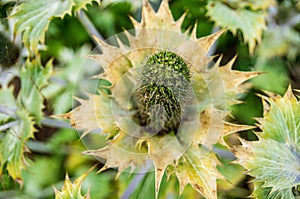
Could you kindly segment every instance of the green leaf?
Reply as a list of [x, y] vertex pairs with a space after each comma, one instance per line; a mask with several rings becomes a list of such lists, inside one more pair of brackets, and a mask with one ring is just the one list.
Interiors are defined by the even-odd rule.
[[267, 13], [263, 10], [255, 10], [255, 11], [240, 7], [235, 8], [228, 3], [227, 0], [225, 4], [223, 1], [212, 1], [212, 0], [208, 2], [207, 7], [208, 12], [207, 13], [211, 20], [212, 20], [219, 26], [228, 28], [235, 35], [238, 29], [242, 32], [244, 39], [249, 45], [249, 49], [250, 53], [253, 53], [257, 42], [261, 42], [262, 33], [266, 26], [265, 17], [266, 19]]
[[[102, 0], [102, 4], [105, 6], [106, 6], [113, 3], [127, 2], [131, 4], [135, 9], [140, 8], [143, 4], [143, 2], [142, 1], [132, 0]], [[148, 0], [155, 3], [157, 3], [158, 0]]]
[[[16, 12], [12, 16], [16, 21], [14, 28], [14, 34], [19, 34], [23, 33], [22, 37], [24, 44], [31, 53], [38, 53], [38, 46], [39, 42], [44, 43], [45, 37], [45, 33], [47, 30], [51, 20], [56, 17], [63, 18], [67, 14], [71, 15], [73, 6], [75, 11], [77, 11], [82, 8], [85, 8], [86, 4], [90, 3], [94, 0], [53, 0], [49, 1], [41, 0], [24, 0], [21, 4], [16, 7]], [[99, 0], [96, 1], [100, 3]]]
[[[0, 91], [0, 105], [8, 111], [5, 112], [8, 112], [12, 114], [14, 114], [14, 110], [15, 112], [17, 108], [17, 103], [13, 94], [13, 89], [11, 88], [2, 88]], [[8, 115], [0, 112], [0, 123], [1, 125], [4, 121], [5, 122], [12, 117], [12, 115]]]
[[42, 88], [46, 85], [52, 71], [52, 65], [50, 61], [45, 68], [42, 67], [37, 59], [31, 62], [27, 61], [20, 72], [21, 88], [17, 99], [16, 100], [13, 94], [13, 89], [4, 87], [0, 91], [0, 101], [1, 105], [5, 111], [5, 113], [0, 114], [0, 124], [7, 122], [10, 120], [15, 120], [16, 124], [7, 129], [4, 136], [1, 140], [0, 145], [0, 152], [1, 174], [4, 168], [6, 168], [13, 179], [22, 183], [21, 170], [25, 168], [27, 164], [25, 160], [24, 153], [27, 150], [25, 145], [28, 139], [33, 138], [34, 128], [34, 124], [42, 119], [43, 99], [41, 92]]
[[255, 176], [255, 182], [264, 182], [263, 187], [272, 187], [272, 191], [280, 191], [283, 189], [288, 189], [300, 184], [300, 176], [299, 172], [300, 164], [300, 157], [298, 149], [295, 148], [285, 143], [281, 143], [271, 139], [260, 138], [260, 142], [253, 142], [243, 145], [251, 148], [251, 155], [243, 156], [237, 156], [244, 162], [243, 165], [248, 169], [251, 176]]
[[62, 1], [60, 0], [47, 1], [41, 0], [27, 0], [16, 7], [16, 13], [12, 17], [16, 19], [14, 34], [18, 34], [23, 32], [23, 40], [24, 44], [28, 49], [31, 52], [37, 53], [39, 41], [44, 43], [45, 32], [50, 24], [50, 20], [54, 17], [64, 17], [65, 14], [71, 14], [73, 3], [71, 0]]
[[259, 198], [289, 198], [293, 198], [292, 193], [292, 188], [300, 185], [300, 149], [299, 145], [300, 131], [300, 103], [298, 102], [290, 87], [283, 98], [279, 96], [267, 99], [271, 106], [265, 103], [265, 110], [268, 110], [263, 119], [259, 119], [260, 125], [263, 132], [257, 134], [259, 141], [251, 142], [243, 142], [243, 147], [236, 147], [236, 155], [240, 164], [246, 168], [251, 176], [255, 177], [254, 182], [260, 186], [256, 186], [253, 194]]
[[0, 145], [0, 152], [1, 174], [6, 164], [6, 168], [13, 179], [19, 181], [17, 182], [22, 183], [21, 170], [25, 168], [27, 163], [24, 156], [24, 152], [26, 148], [25, 144], [28, 139], [33, 137], [34, 130], [34, 124], [31, 117], [29, 115], [25, 110], [18, 110], [17, 114], [19, 123], [6, 131], [5, 137], [1, 140]]
[[[284, 189], [280, 191], [275, 191], [271, 192], [271, 188], [262, 188], [261, 186], [257, 186], [256, 185], [255, 190], [252, 194], [253, 197], [259, 199], [295, 199], [295, 197], [291, 189]], [[257, 184], [259, 183], [254, 183]]]
[[100, 5], [101, 0], [73, 0], [75, 4], [75, 11], [77, 11], [81, 9], [86, 9], [86, 7], [88, 4], [92, 4], [93, 1], [95, 1], [99, 3]]
[[251, 10], [255, 10], [266, 9], [270, 6], [275, 4], [275, 1], [273, 0], [263, 0], [265, 1], [257, 0], [242, 0], [244, 1], [236, 0], [229, 0], [231, 1], [226, 0], [222, 0], [222, 2], [231, 4], [230, 5], [230, 6], [244, 8], [251, 8]]
[[263, 131], [261, 135], [265, 138], [270, 139], [276, 140], [277, 142], [286, 143], [291, 146], [297, 148], [299, 154], [300, 148], [300, 104], [295, 97], [290, 89], [289, 89], [283, 98], [278, 96], [277, 98], [268, 100], [271, 105], [269, 112], [265, 114], [264, 120], [261, 121]]
[[216, 156], [212, 152], [206, 153], [198, 148], [192, 148], [185, 152], [182, 158], [180, 159], [178, 164], [175, 169], [176, 175], [179, 181], [180, 187], [180, 194], [183, 190], [187, 184], [191, 184], [191, 186], [201, 194], [207, 198], [212, 199], [217, 199], [217, 194], [216, 179], [221, 177], [216, 167], [218, 160]]
[[43, 100], [42, 90], [48, 83], [48, 79], [49, 79], [52, 72], [52, 61], [49, 61], [46, 65], [44, 69], [38, 60], [40, 59], [36, 59], [31, 62], [29, 61], [25, 62], [27, 63], [23, 67], [20, 72], [21, 84], [21, 90], [19, 96], [22, 104], [30, 114], [30, 115], [34, 116], [35, 119], [38, 124], [41, 121], [43, 112], [42, 111], [43, 107], [44, 109]]

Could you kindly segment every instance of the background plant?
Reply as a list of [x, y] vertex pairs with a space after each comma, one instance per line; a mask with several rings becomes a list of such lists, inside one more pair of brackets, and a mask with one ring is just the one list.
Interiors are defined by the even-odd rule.
[[[64, 122], [49, 117], [53, 114], [62, 114], [68, 112], [76, 102], [72, 98], [72, 94], [83, 98], [90, 87], [107, 84], [107, 82], [90, 80], [91, 75], [102, 72], [96, 64], [91, 63], [87, 69], [81, 72], [79, 66], [85, 61], [81, 57], [95, 47], [92, 34], [105, 39], [126, 29], [133, 29], [128, 15], [132, 15], [137, 19], [141, 18], [140, 1], [106, 1], [72, 0], [66, 1], [0, 0], [0, 44], [1, 85], [0, 96], [0, 118], [1, 142], [0, 154], [1, 176], [0, 198], [54, 198], [53, 185], [58, 190], [62, 188], [66, 173], [75, 178], [86, 172], [96, 160], [79, 154], [85, 150], [79, 139], [77, 132]], [[218, 42], [211, 50], [210, 54], [223, 54], [222, 62], [227, 63], [234, 55], [239, 54], [234, 66], [238, 70], [267, 72], [250, 81], [254, 85], [238, 97], [243, 103], [233, 106], [231, 122], [253, 125], [257, 122], [253, 118], [263, 117], [268, 111], [267, 105], [263, 107], [261, 98], [256, 93], [264, 94], [266, 90], [283, 96], [289, 84], [294, 88], [300, 88], [300, 66], [299, 62], [300, 30], [300, 3], [292, 0], [264, 1], [229, 1], [225, 0], [211, 1], [195, 1], [173, 0], [169, 4], [175, 20], [186, 11], [186, 16], [182, 27], [183, 31], [190, 31], [196, 22], [198, 37], [207, 35], [221, 28], [227, 27], [228, 31], [222, 35]], [[154, 197], [154, 173], [132, 175], [122, 174], [117, 181], [113, 180], [116, 172], [112, 169], [95, 176], [95, 169], [85, 177], [82, 186], [82, 195], [86, 194], [89, 187], [90, 198], [113, 198], [130, 195], [134, 198], [143, 196]], [[243, 198], [252, 193], [253, 189], [252, 177], [244, 174], [244, 167], [230, 163], [234, 158], [228, 147], [218, 145], [216, 150], [222, 163], [218, 170], [228, 179], [218, 181], [219, 198]], [[164, 176], [160, 196], [178, 198], [178, 182], [172, 178], [167, 183]], [[256, 191], [267, 179], [254, 183], [256, 197], [265, 199], [271, 190]], [[258, 137], [251, 131], [244, 131], [238, 135], [249, 141], [256, 141]], [[289, 195], [280, 198], [297, 197], [299, 193], [297, 182], [291, 184]], [[181, 198], [201, 197], [188, 186], [182, 194]], [[224, 137], [228, 145], [235, 145], [239, 142], [235, 134]], [[265, 136], [266, 143], [273, 142], [274, 147], [282, 145], [282, 141]], [[75, 72], [79, 74], [80, 86], [71, 74]], [[160, 2], [153, 0], [151, 5], [157, 10]], [[291, 119], [297, 127], [299, 121], [297, 117]], [[295, 137], [299, 138], [299, 129], [295, 128]], [[104, 144], [105, 140], [97, 140], [98, 145]], [[271, 107], [280, 107], [277, 103], [271, 103]], [[286, 104], [291, 98], [284, 98]], [[259, 177], [259, 174], [250, 174], [254, 177]], [[255, 132], [260, 132], [259, 125]], [[297, 104], [292, 107], [297, 110]], [[288, 120], [279, 120], [284, 123]], [[275, 184], [266, 184], [270, 187]], [[299, 142], [293, 145], [299, 146]], [[113, 44], [114, 40], [108, 41]], [[247, 169], [247, 165], [242, 164]]]

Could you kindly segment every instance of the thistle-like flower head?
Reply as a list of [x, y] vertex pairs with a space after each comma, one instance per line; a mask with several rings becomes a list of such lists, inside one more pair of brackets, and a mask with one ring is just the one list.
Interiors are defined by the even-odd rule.
[[279, 96], [264, 99], [267, 101], [264, 106], [266, 111], [263, 119], [258, 119], [262, 132], [256, 133], [260, 141], [255, 141], [251, 142], [247, 141], [242, 141], [243, 145], [236, 148], [237, 161], [246, 168], [251, 176], [255, 177], [254, 182], [255, 187], [252, 195], [256, 198], [264, 198], [268, 199], [283, 198], [287, 198], [291, 199], [299, 197], [300, 175], [300, 105], [293, 93], [290, 87], [283, 97]]
[[84, 135], [95, 129], [102, 128], [102, 134], [108, 136], [107, 146], [97, 150], [89, 150], [85, 153], [106, 159], [106, 162], [102, 170], [118, 167], [119, 174], [130, 166], [132, 172], [141, 166], [153, 161], [156, 178], [156, 194], [157, 196], [162, 176], [168, 167], [168, 174], [175, 173], [180, 183], [180, 193], [188, 183], [207, 198], [217, 198], [216, 179], [221, 177], [216, 168], [218, 161], [215, 154], [209, 150], [213, 145], [221, 140], [222, 135], [247, 128], [248, 127], [234, 125], [223, 122], [227, 107], [235, 102], [234, 97], [243, 88], [239, 85], [246, 80], [258, 74], [253, 72], [240, 72], [231, 70], [234, 59], [223, 67], [219, 66], [221, 57], [216, 64], [212, 64], [212, 58], [207, 55], [208, 50], [216, 40], [223, 32], [222, 30], [203, 38], [196, 38], [195, 28], [190, 36], [186, 33], [181, 33], [181, 26], [184, 16], [175, 22], [168, 6], [168, 0], [163, 0], [157, 13], [153, 10], [146, 0], [143, 5], [141, 22], [132, 19], [135, 29], [131, 32], [125, 31], [121, 38], [126, 37], [127, 46], [117, 36], [118, 47], [110, 45], [103, 41], [98, 39], [102, 54], [89, 55], [103, 67], [104, 72], [95, 77], [105, 79], [112, 84], [108, 87], [111, 94], [100, 92], [100, 94], [90, 95], [88, 100], [80, 100], [81, 105], [65, 115], [74, 127], [85, 130]]

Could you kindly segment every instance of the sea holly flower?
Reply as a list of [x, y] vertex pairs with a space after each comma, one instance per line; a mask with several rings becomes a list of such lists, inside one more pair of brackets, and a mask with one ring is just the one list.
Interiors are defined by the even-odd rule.
[[256, 198], [265, 198], [269, 199], [282, 198], [297, 198], [300, 194], [299, 188], [300, 182], [300, 105], [293, 93], [290, 87], [283, 97], [279, 96], [264, 99], [268, 102], [264, 104], [266, 112], [263, 119], [258, 119], [262, 132], [257, 132], [256, 134], [260, 140], [251, 142], [247, 141], [242, 141], [243, 145], [236, 148], [237, 161], [248, 170], [249, 175], [253, 176], [255, 188], [252, 195]]
[[187, 33], [181, 33], [181, 26], [184, 16], [175, 22], [168, 6], [168, 0], [163, 0], [159, 9], [156, 13], [146, 0], [143, 5], [141, 22], [132, 19], [135, 28], [132, 32], [126, 31], [119, 37], [114, 38], [119, 42], [117, 47], [97, 39], [103, 54], [89, 55], [104, 68], [104, 73], [100, 74], [95, 77], [107, 80], [111, 84], [106, 87], [111, 92], [105, 92], [100, 88], [98, 94], [90, 95], [88, 100], [79, 99], [81, 105], [65, 115], [74, 127], [84, 130], [83, 137], [98, 128], [102, 128], [102, 135], [107, 137], [107, 145], [97, 150], [89, 150], [84, 153], [89, 154], [107, 160], [101, 171], [110, 168], [118, 168], [118, 175], [130, 167], [131, 172], [137, 172], [141, 166], [153, 161], [156, 180], [156, 197], [157, 197], [162, 177], [166, 170], [169, 176], [173, 173], [177, 176], [180, 184], [180, 193], [188, 183], [206, 198], [217, 198], [216, 179], [222, 177], [217, 170], [218, 159], [211, 149], [215, 143], [220, 142], [223, 135], [236, 131], [248, 129], [249, 127], [230, 124], [222, 121], [230, 105], [236, 103], [234, 97], [244, 89], [241, 83], [258, 74], [254, 72], [241, 72], [231, 70], [234, 59], [224, 66], [220, 67], [221, 57], [216, 63], [212, 63], [212, 58], [207, 55], [208, 50], [215, 41], [225, 31], [222, 30], [206, 37], [197, 39], [195, 27], [190, 37]]

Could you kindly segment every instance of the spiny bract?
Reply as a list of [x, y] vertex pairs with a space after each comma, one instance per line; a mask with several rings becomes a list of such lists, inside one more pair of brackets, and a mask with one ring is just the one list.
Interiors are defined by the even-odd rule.
[[86, 172], [74, 180], [74, 182], [72, 183], [67, 173], [65, 179], [62, 189], [60, 191], [55, 188], [54, 187], [55, 195], [55, 199], [64, 199], [68, 198], [85, 199], [90, 199], [89, 189], [88, 191], [84, 196], [82, 195], [81, 190], [83, 182], [87, 176], [95, 167], [96, 166], [93, 166]]
[[269, 104], [265, 103], [265, 109], [267, 110], [263, 119], [258, 119], [262, 132], [257, 132], [256, 134], [260, 140], [251, 142], [242, 140], [243, 145], [236, 148], [236, 154], [238, 158], [237, 162], [246, 168], [251, 176], [255, 177], [254, 182], [254, 191], [252, 195], [256, 198], [263, 198], [270, 199], [283, 198], [294, 199], [299, 194], [300, 176], [300, 105], [293, 93], [290, 87], [284, 96], [285, 97], [278, 96], [271, 98], [266, 98], [266, 100]]
[[[130, 166], [133, 172], [151, 160], [154, 165], [156, 180], [156, 196], [157, 198], [162, 177], [167, 167], [170, 174], [175, 172], [180, 184], [180, 193], [188, 183], [206, 198], [213, 199], [217, 198], [216, 179], [221, 177], [216, 168], [218, 160], [215, 154], [210, 150], [214, 144], [222, 140], [222, 135], [235, 131], [244, 130], [250, 127], [229, 124], [222, 121], [227, 112], [227, 107], [235, 102], [234, 98], [237, 93], [243, 91], [240, 85], [244, 81], [257, 75], [255, 72], [243, 72], [231, 70], [234, 59], [224, 66], [220, 67], [220, 59], [211, 68], [207, 65], [213, 60], [207, 54], [209, 48], [224, 31], [222, 30], [203, 38], [196, 38], [196, 27], [190, 36], [181, 33], [181, 27], [184, 16], [174, 22], [167, 0], [163, 0], [158, 11], [156, 13], [146, 0], [143, 5], [141, 22], [132, 19], [135, 30], [133, 35], [126, 31], [124, 33], [129, 42], [128, 46], [119, 41], [119, 47], [112, 46], [101, 40], [98, 41], [103, 53], [89, 56], [96, 61], [104, 68], [104, 73], [96, 76], [110, 81], [111, 95], [104, 94], [90, 95], [88, 100], [80, 100], [81, 105], [65, 115], [74, 127], [85, 130], [84, 135], [95, 129], [102, 128], [102, 134], [108, 137], [107, 145], [99, 150], [89, 150], [85, 153], [106, 159], [105, 165], [101, 170], [118, 167], [118, 175]], [[159, 121], [154, 124], [154, 128], [151, 128], [153, 121]], [[162, 120], [167, 122], [158, 123]]]

